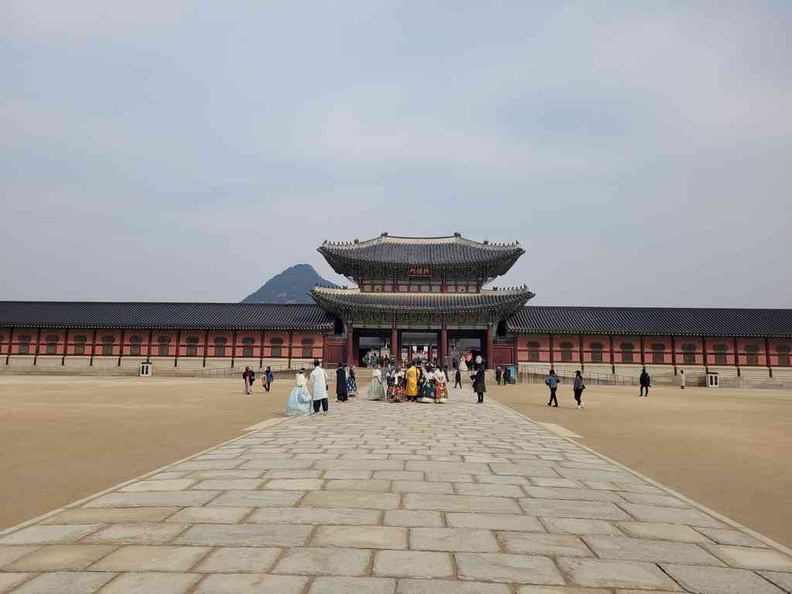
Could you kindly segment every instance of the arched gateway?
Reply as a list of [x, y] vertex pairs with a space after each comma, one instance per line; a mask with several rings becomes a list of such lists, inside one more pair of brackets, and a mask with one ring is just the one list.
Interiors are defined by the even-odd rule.
[[[345, 352], [327, 350], [349, 363], [361, 365], [371, 351], [402, 361], [419, 356], [444, 364], [455, 358], [471, 353], [481, 354], [489, 367], [498, 362], [495, 337], [499, 324], [524, 306], [534, 294], [525, 287], [500, 290], [483, 289], [493, 279], [506, 273], [525, 252], [519, 244], [495, 244], [470, 240], [457, 233], [448, 237], [426, 238], [395, 237], [384, 233], [375, 239], [345, 243], [325, 243], [318, 249], [335, 271], [353, 281], [358, 287], [350, 289], [313, 288], [311, 295], [319, 306], [337, 316], [343, 323], [346, 337]], [[505, 359], [511, 360], [511, 350]]]

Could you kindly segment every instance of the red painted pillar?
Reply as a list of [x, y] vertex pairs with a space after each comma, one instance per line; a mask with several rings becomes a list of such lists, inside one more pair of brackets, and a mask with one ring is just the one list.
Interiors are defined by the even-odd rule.
[[442, 367], [448, 354], [447, 330], [443, 324], [440, 334], [440, 354], [438, 364]]
[[347, 343], [346, 344], [346, 364], [350, 366], [353, 362], [354, 348], [353, 350], [354, 334], [353, 325], [349, 322], [346, 326]]
[[493, 367], [494, 345], [494, 340], [492, 326], [488, 326], [486, 330], [486, 353], [485, 368], [492, 369]]
[[394, 323], [394, 326], [392, 327], [391, 344], [391, 359], [395, 365], [400, 365], [400, 351], [398, 330]]

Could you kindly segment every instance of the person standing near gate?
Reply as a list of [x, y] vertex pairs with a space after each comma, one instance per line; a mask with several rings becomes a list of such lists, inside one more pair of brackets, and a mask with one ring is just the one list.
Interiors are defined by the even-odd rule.
[[459, 365], [455, 360], [454, 364], [455, 372], [455, 381], [454, 388], [462, 388], [461, 377], [461, 370]]
[[405, 374], [406, 385], [405, 388], [405, 395], [410, 402], [418, 398], [418, 382], [420, 375], [420, 373], [414, 362], [411, 362]]
[[500, 366], [497, 366], [495, 371], [495, 375], [496, 383], [501, 386], [502, 374], [502, 370]]
[[649, 374], [647, 372], [644, 366], [639, 378], [640, 389], [639, 393], [639, 397], [643, 396], [648, 397], [649, 389], [651, 387]]
[[550, 400], [547, 405], [550, 406], [558, 407], [558, 403], [556, 393], [559, 382], [559, 380], [555, 372], [551, 367], [548, 377], [545, 382], [548, 387], [550, 391]]
[[312, 397], [314, 414], [318, 414], [321, 405], [323, 410], [323, 414], [327, 415], [328, 409], [328, 389], [327, 382], [328, 380], [326, 371], [320, 365], [320, 360], [314, 359], [314, 368], [310, 375], [310, 382], [313, 388], [313, 393]]
[[686, 385], [686, 382], [685, 373], [684, 369], [680, 369], [679, 372], [680, 389], [684, 390]]
[[585, 385], [584, 385], [582, 376], [579, 370], [576, 373], [574, 380], [573, 389], [574, 397], [577, 403], [577, 408], [581, 410], [584, 406], [581, 400], [583, 391], [585, 390]]

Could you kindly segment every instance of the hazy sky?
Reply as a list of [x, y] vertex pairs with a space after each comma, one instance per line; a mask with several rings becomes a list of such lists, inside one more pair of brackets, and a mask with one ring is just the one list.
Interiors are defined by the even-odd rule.
[[394, 235], [446, 235], [459, 231], [470, 238], [521, 242], [527, 253], [497, 286], [527, 283], [537, 294], [534, 304], [790, 307], [792, 238], [792, 6], [786, 1], [721, 2], [631, 1], [529, 2], [399, 1], [223, 2], [6, 0], [0, 7], [0, 299], [238, 301], [288, 265], [307, 261], [329, 280], [339, 281], [315, 250], [322, 241], [373, 237], [386, 230]]

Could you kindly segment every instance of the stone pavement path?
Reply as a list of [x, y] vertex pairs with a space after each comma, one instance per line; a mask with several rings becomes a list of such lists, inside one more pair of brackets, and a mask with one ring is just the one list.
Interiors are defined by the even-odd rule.
[[792, 558], [753, 535], [495, 403], [479, 405], [457, 391], [448, 405], [391, 404], [355, 399], [346, 404], [331, 403], [330, 415], [292, 419], [254, 432], [23, 526], [0, 533], [0, 593], [216, 593], [508, 594], [580, 594], [674, 592], [713, 594], [780, 594], [792, 591]]

